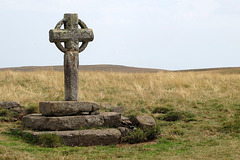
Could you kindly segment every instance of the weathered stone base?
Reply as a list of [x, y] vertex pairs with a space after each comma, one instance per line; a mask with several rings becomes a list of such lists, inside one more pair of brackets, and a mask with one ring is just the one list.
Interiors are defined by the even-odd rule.
[[61, 137], [62, 140], [65, 145], [70, 146], [87, 146], [106, 145], [112, 145], [120, 143], [121, 136], [121, 132], [117, 129], [101, 129], [103, 130], [97, 129], [87, 129], [89, 130], [85, 130], [65, 131], [46, 131], [40, 132], [24, 131], [34, 135], [32, 136], [36, 136], [44, 134], [55, 134]]
[[40, 114], [31, 114], [23, 117], [22, 122], [23, 126], [30, 129], [34, 130], [45, 131], [57, 131], [70, 130], [74, 130], [79, 129], [85, 127], [99, 127], [103, 126], [114, 127], [118, 127], [121, 123], [121, 114], [114, 112], [106, 112], [108, 113], [103, 113], [96, 115], [83, 115], [71, 116], [51, 117], [43, 116]]
[[83, 112], [89, 112], [90, 114], [93, 112], [95, 113], [100, 109], [100, 105], [94, 102], [87, 102], [69, 101], [48, 101], [44, 102], [40, 102], [39, 105], [39, 110], [42, 115], [47, 116], [63, 116], [74, 115], [78, 115], [82, 113]]

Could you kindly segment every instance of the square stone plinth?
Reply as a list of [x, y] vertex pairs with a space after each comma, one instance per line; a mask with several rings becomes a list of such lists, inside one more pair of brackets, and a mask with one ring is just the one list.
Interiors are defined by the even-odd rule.
[[39, 105], [39, 110], [42, 115], [47, 116], [61, 116], [74, 115], [81, 114], [81, 112], [90, 112], [88, 113], [94, 112], [100, 109], [100, 105], [96, 103], [92, 102], [87, 102], [69, 101], [47, 101], [45, 102], [40, 102]]
[[90, 129], [86, 130], [66, 131], [45, 131], [41, 132], [25, 131], [25, 133], [29, 133], [33, 135], [33, 136], [37, 136], [45, 134], [55, 134], [59, 136], [62, 140], [63, 143], [68, 146], [87, 146], [106, 145], [112, 145], [117, 144], [120, 142], [121, 136], [121, 132], [117, 129], [113, 129], [109, 128], [111, 129]]

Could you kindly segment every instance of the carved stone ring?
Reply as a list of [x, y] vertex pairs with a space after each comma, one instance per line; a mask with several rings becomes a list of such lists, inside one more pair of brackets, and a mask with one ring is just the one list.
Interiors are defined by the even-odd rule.
[[[66, 52], [66, 48], [64, 48], [62, 44], [60, 43], [62, 42], [55, 42], [56, 47], [61, 51], [65, 53]], [[67, 20], [63, 19], [61, 20], [56, 24], [55, 29], [60, 29], [61, 27], [66, 21]], [[85, 23], [79, 19], [78, 20], [78, 25], [83, 29], [88, 29], [87, 25]], [[83, 42], [79, 48], [79, 52], [78, 50], [79, 54], [81, 52], [87, 47], [88, 43], [89, 42]]]
[[[76, 44], [74, 45], [78, 45], [78, 42], [82, 42], [81, 46], [78, 48], [74, 50], [79, 53], [81, 52], [87, 47], [88, 43], [88, 42], [92, 41], [94, 37], [93, 33], [91, 29], [88, 29], [87, 25], [82, 21], [79, 19], [73, 21], [69, 22], [72, 25], [70, 30], [65, 27], [66, 22], [67, 24], [69, 20], [70, 19], [63, 18], [63, 19], [59, 21], [55, 27], [55, 29], [50, 30], [49, 35], [50, 33], [50, 42], [54, 42], [58, 49], [64, 53], [66, 53], [68, 50], [60, 43], [63, 42], [67, 42], [72, 41]], [[62, 25], [64, 25], [65, 29], [61, 29]], [[78, 24], [81, 28], [81, 29], [78, 28]]]

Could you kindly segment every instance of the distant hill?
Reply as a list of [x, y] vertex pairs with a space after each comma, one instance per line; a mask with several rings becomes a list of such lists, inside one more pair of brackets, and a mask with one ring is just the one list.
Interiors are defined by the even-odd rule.
[[[153, 73], [161, 71], [163, 71], [165, 70], [157, 69], [139, 68], [135, 67], [130, 67], [119, 65], [80, 65], [79, 67], [79, 71], [99, 71], [114, 72], [118, 72], [135, 73], [141, 73], [141, 72]], [[13, 71], [24, 71], [28, 72], [31, 71], [44, 70], [48, 70], [63, 71], [63, 66], [27, 66], [25, 67], [18, 67], [4, 68], [0, 68], [0, 71], [4, 71], [8, 70]]]
[[214, 68], [198, 69], [183, 70], [179, 70], [175, 72], [204, 72], [202, 71], [207, 72], [205, 71], [214, 72], [218, 72], [224, 74], [240, 74], [240, 67], [227, 67], [223, 68]]
[[[116, 72], [135, 73], [153, 73], [165, 71], [172, 72], [201, 72], [206, 71], [217, 72], [225, 74], [240, 74], [240, 67], [236, 67], [216, 68], [212, 68], [200, 69], [180, 70], [173, 71], [158, 69], [145, 68], [131, 67], [119, 65], [80, 65], [79, 68], [80, 71], [97, 71]], [[18, 67], [4, 68], [0, 68], [0, 71], [4, 71], [8, 70], [13, 71], [23, 71], [28, 72], [42, 70], [48, 70], [63, 71], [63, 66], [27, 66], [23, 67]]]

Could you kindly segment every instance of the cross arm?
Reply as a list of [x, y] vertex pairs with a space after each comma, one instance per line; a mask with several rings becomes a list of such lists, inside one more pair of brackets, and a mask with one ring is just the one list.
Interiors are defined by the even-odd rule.
[[94, 37], [92, 29], [81, 29], [70, 31], [72, 30], [62, 29], [53, 29], [49, 31], [49, 38], [50, 42], [66, 42], [70, 40], [81, 42], [88, 42], [93, 41]]

